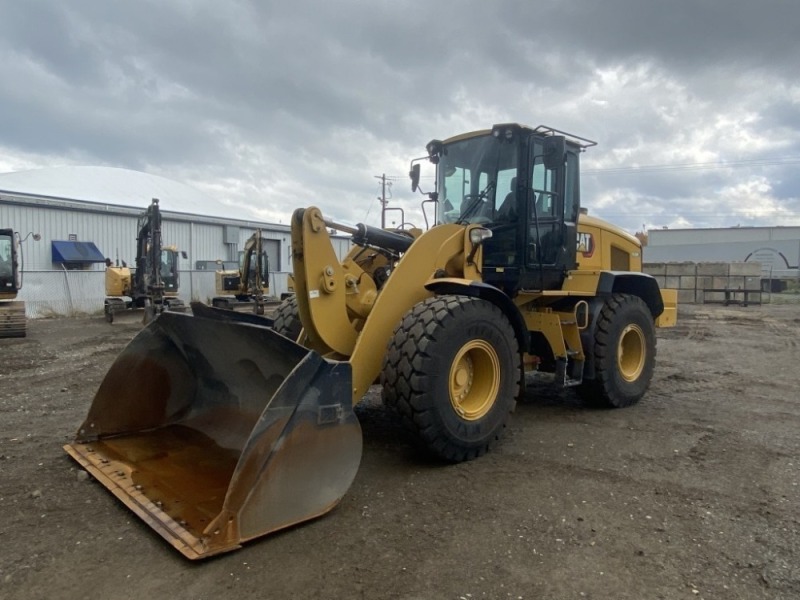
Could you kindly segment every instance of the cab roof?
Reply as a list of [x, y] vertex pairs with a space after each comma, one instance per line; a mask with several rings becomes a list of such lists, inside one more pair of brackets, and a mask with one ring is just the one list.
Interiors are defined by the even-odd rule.
[[529, 126], [517, 123], [504, 123], [500, 124], [496, 124], [490, 129], [479, 130], [458, 134], [443, 141], [444, 145], [470, 138], [488, 135], [492, 135], [495, 131], [507, 131], [531, 134], [537, 134], [543, 137], [548, 137], [554, 135], [563, 135], [569, 144], [576, 146], [583, 150], [589, 147], [597, 145], [597, 142], [545, 125], [540, 125], [534, 128]]

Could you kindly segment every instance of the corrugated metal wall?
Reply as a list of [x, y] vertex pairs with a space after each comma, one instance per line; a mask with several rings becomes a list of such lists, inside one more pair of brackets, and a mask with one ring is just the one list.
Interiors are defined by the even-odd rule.
[[[52, 262], [51, 241], [69, 239], [70, 234], [75, 234], [77, 241], [94, 242], [102, 254], [114, 262], [121, 260], [133, 267], [135, 261], [138, 218], [146, 207], [125, 207], [68, 200], [12, 197], [4, 194], [0, 198], [0, 226], [12, 228], [24, 237], [29, 232], [39, 233], [43, 238], [37, 242], [30, 236], [23, 244], [25, 279], [20, 298], [26, 301], [28, 315], [33, 318], [55, 315], [90, 314], [102, 312], [104, 293], [104, 264], [96, 263], [84, 270], [65, 271], [60, 264]], [[161, 202], [163, 244], [172, 245], [187, 253], [188, 259], [179, 258], [181, 271], [180, 294], [186, 303], [192, 299], [206, 301], [215, 295], [213, 271], [195, 271], [196, 260], [238, 260], [238, 252], [257, 227], [261, 227], [263, 235], [277, 244], [270, 246], [270, 293], [277, 296], [287, 291], [287, 276], [291, 271], [291, 236], [287, 226], [265, 224], [168, 212], [168, 203]], [[349, 237], [334, 236], [332, 242], [337, 256], [342, 259], [350, 249]], [[226, 226], [230, 232], [238, 229], [239, 246], [224, 243]]]
[[[20, 232], [23, 237], [29, 232], [41, 233], [42, 238], [38, 243], [28, 237], [23, 246], [26, 270], [45, 270], [60, 269], [60, 265], [52, 263], [51, 242], [55, 240], [68, 240], [70, 234], [74, 234], [78, 241], [94, 242], [102, 253], [113, 261], [123, 260], [131, 266], [135, 259], [138, 215], [145, 209], [120, 207], [103, 214], [92, 204], [69, 201], [73, 208], [67, 208], [37, 204], [33, 199], [29, 205], [21, 201], [9, 201], [0, 197], [0, 224]], [[189, 261], [182, 259], [181, 266], [187, 269], [193, 268], [197, 260], [237, 260], [238, 247], [223, 243], [225, 227], [237, 227], [243, 243], [256, 227], [240, 227], [236, 222], [191, 215], [169, 215], [162, 201], [162, 238], [165, 245], [173, 245], [187, 253]], [[286, 226], [260, 225], [267, 236], [281, 241], [281, 270], [288, 270], [289, 236]], [[105, 266], [100, 263], [90, 266], [91, 270], [103, 270]], [[74, 208], [84, 203], [85, 209]]]
[[[30, 232], [41, 234], [42, 239], [36, 243], [31, 236], [24, 241], [22, 247], [26, 270], [44, 270], [56, 268], [52, 262], [51, 241], [68, 240], [70, 234], [75, 234], [78, 241], [93, 241], [104, 255], [113, 259], [115, 250], [119, 246], [122, 253], [127, 241], [135, 250], [135, 233], [131, 239], [130, 231], [135, 231], [137, 219], [120, 215], [104, 215], [65, 210], [44, 209], [33, 206], [23, 206], [0, 201], [0, 223], [19, 232], [23, 238]], [[99, 264], [91, 268], [101, 271], [105, 265]]]
[[792, 226], [784, 227], [740, 227], [718, 228], [688, 229], [654, 229], [648, 231], [648, 245], [653, 246], [663, 246], [693, 244], [720, 244], [740, 242], [751, 242], [800, 240], [800, 227]]

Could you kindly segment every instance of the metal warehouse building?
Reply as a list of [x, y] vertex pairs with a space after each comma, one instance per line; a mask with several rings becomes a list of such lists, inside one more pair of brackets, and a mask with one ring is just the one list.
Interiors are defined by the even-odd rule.
[[[237, 269], [239, 252], [256, 229], [262, 229], [270, 264], [270, 293], [277, 296], [287, 290], [287, 276], [291, 271], [290, 226], [225, 217], [194, 214], [199, 205], [210, 206], [221, 215], [231, 210], [195, 189], [175, 181], [139, 172], [105, 167], [62, 167], [58, 168], [0, 174], [0, 227], [13, 228], [22, 238], [24, 280], [19, 299], [25, 300], [28, 317], [101, 313], [103, 308], [105, 259], [135, 264], [137, 220], [154, 198], [160, 199], [163, 244], [176, 246], [181, 252], [179, 296], [187, 303], [193, 300], [208, 302], [215, 293], [214, 273], [220, 259], [225, 262], [225, 268]], [[335, 236], [332, 241], [340, 258], [349, 250], [349, 237]], [[31, 233], [40, 233], [41, 239], [35, 242]]]
[[674, 262], [759, 262], [762, 267], [762, 277], [766, 279], [794, 279], [800, 277], [800, 226], [747, 227], [696, 229], [657, 229], [648, 231], [648, 244], [643, 250], [644, 261], [650, 263]]

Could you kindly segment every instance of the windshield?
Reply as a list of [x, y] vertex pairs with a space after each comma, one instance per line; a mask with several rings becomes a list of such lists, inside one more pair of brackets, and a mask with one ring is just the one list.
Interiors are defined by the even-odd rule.
[[516, 208], [515, 196], [517, 165], [517, 145], [487, 134], [455, 142], [445, 146], [438, 166], [439, 214], [438, 221], [445, 223], [487, 223], [514, 220]]
[[13, 275], [12, 252], [12, 248], [13, 240], [12, 236], [4, 234], [0, 236], [0, 292], [9, 290], [7, 289], [16, 287]]
[[177, 252], [171, 249], [162, 249], [161, 253], [160, 268], [160, 272], [162, 281], [166, 290], [171, 291], [177, 290], [177, 283], [178, 279], [177, 272]]

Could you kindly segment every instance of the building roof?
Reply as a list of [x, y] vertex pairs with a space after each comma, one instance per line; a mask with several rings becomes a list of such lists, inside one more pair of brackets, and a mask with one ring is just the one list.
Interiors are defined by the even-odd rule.
[[4, 173], [0, 173], [0, 192], [74, 200], [125, 205], [144, 208], [150, 204], [152, 198], [159, 198], [162, 208], [179, 212], [198, 213], [222, 217], [230, 216], [230, 209], [217, 200], [190, 186], [164, 177], [127, 169], [97, 166], [65, 166]]

